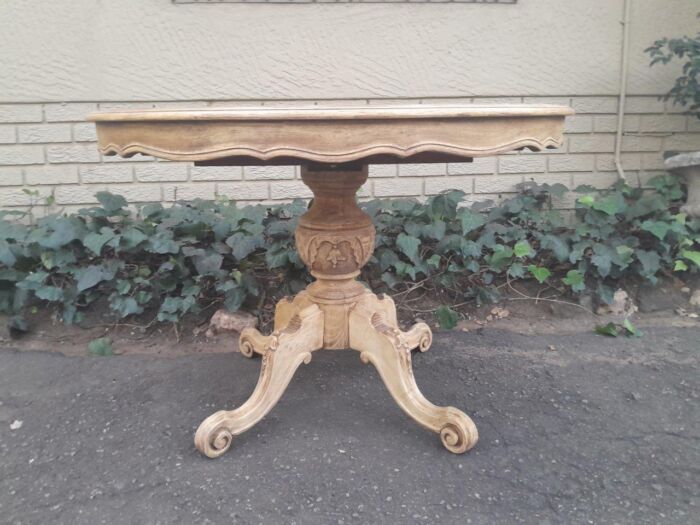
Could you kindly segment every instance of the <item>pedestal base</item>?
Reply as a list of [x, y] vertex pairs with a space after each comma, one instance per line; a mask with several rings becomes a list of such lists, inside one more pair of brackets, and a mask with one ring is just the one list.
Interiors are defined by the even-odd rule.
[[326, 319], [335, 327], [330, 333], [331, 343], [348, 338], [350, 348], [359, 351], [362, 362], [374, 364], [394, 399], [404, 411], [423, 427], [439, 434], [443, 445], [452, 453], [464, 453], [474, 446], [478, 439], [477, 429], [471, 419], [458, 409], [451, 407], [439, 407], [429, 402], [418, 389], [412, 372], [411, 350], [417, 348], [421, 351], [427, 351], [432, 341], [431, 329], [424, 323], [418, 323], [405, 332], [398, 328], [394, 302], [389, 296], [378, 296], [368, 291], [361, 294], [355, 301], [337, 304], [319, 303], [305, 290], [292, 299], [281, 300], [276, 309], [274, 330], [271, 335], [265, 336], [255, 329], [245, 329], [240, 338], [241, 352], [250, 357], [256, 353], [262, 355], [262, 364], [258, 383], [251, 397], [239, 408], [229, 411], [220, 411], [205, 419], [196, 432], [195, 445], [204, 454], [212, 458], [220, 456], [229, 448], [234, 437], [249, 429], [264, 417], [275, 405], [288, 385], [295, 371], [301, 364], [310, 362], [313, 352], [325, 347]]

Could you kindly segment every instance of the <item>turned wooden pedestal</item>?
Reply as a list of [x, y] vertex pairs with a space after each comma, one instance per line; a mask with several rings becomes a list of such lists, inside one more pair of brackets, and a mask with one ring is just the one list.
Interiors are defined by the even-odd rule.
[[568, 107], [537, 105], [490, 106], [406, 106], [388, 108], [363, 106], [340, 108], [250, 108], [128, 111], [93, 114], [90, 119], [96, 122], [101, 153], [128, 156], [139, 153], [175, 160], [189, 160], [204, 165], [300, 164], [302, 180], [314, 193], [313, 205], [300, 219], [296, 235], [297, 250], [316, 280], [297, 296], [280, 301], [276, 308], [273, 332], [267, 336], [254, 329], [245, 329], [240, 338], [240, 350], [245, 356], [262, 355], [260, 377], [252, 396], [237, 409], [217, 412], [203, 421], [195, 434], [195, 446], [208, 457], [218, 457], [229, 448], [235, 436], [251, 428], [275, 406], [301, 363], [309, 363], [313, 352], [323, 349], [350, 349], [360, 352], [360, 359], [374, 365], [398, 405], [419, 424], [439, 435], [444, 446], [453, 453], [462, 453], [473, 447], [479, 437], [475, 425], [468, 416], [456, 408], [435, 406], [420, 393], [412, 373], [411, 350], [427, 351], [433, 338], [428, 325], [420, 322], [404, 332], [399, 328], [393, 299], [372, 293], [356, 280], [374, 250], [375, 231], [370, 218], [357, 206], [355, 194], [367, 178], [367, 164], [413, 162], [470, 162], [472, 158], [526, 148], [537, 150], [561, 146], [564, 117], [574, 112]]

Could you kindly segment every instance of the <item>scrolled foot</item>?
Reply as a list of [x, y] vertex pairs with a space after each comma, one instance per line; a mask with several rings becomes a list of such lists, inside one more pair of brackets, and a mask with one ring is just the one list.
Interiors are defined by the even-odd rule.
[[216, 458], [228, 450], [234, 437], [249, 429], [264, 417], [275, 405], [285, 390], [297, 368], [302, 364], [310, 361], [312, 352], [321, 348], [323, 344], [323, 314], [316, 305], [312, 305], [300, 312], [291, 319], [287, 327], [268, 336], [264, 336], [254, 329], [245, 329], [241, 335], [241, 348], [251, 348], [258, 353], [262, 353], [262, 361], [260, 375], [253, 394], [245, 403], [235, 410], [217, 412], [203, 421], [195, 435], [195, 445], [202, 453], [211, 458]]
[[440, 430], [440, 438], [444, 447], [451, 452], [457, 454], [461, 454], [466, 452], [474, 446], [478, 440], [478, 432], [476, 427], [472, 420], [467, 415], [460, 411], [451, 407], [447, 407], [448, 414], [445, 415], [448, 422], [444, 424]]
[[423, 323], [418, 323], [407, 332], [402, 332], [397, 328], [386, 322], [384, 312], [371, 310], [372, 301], [358, 302], [350, 314], [350, 344], [353, 349], [360, 351], [360, 356], [364, 363], [370, 362], [375, 366], [392, 396], [400, 407], [419, 424], [434, 432], [439, 433], [442, 443], [450, 452], [461, 454], [472, 448], [478, 440], [478, 432], [472, 420], [464, 413], [453, 407], [439, 407], [429, 402], [420, 391], [414, 379], [411, 361], [411, 349], [417, 347], [424, 352], [430, 345], [432, 337], [429, 327]]
[[225, 418], [226, 412], [220, 411], [207, 418], [199, 427], [195, 435], [195, 445], [197, 449], [210, 458], [215, 458], [226, 452], [230, 447], [233, 440], [233, 436], [230, 431], [225, 425]]

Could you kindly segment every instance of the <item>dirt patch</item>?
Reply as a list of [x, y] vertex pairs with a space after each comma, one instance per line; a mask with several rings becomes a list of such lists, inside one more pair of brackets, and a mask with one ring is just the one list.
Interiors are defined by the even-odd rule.
[[[238, 352], [238, 336], [234, 333], [207, 334], [206, 328], [213, 310], [204, 311], [200, 316], [188, 316], [178, 325], [152, 322], [156, 312], [147, 312], [138, 318], [115, 322], [105, 304], [98, 304], [87, 313], [85, 321], [79, 326], [66, 326], [47, 309], [40, 309], [35, 313], [27, 315], [31, 331], [17, 339], [11, 339], [6, 331], [0, 337], [0, 347], [10, 347], [24, 351], [52, 351], [71, 356], [87, 355], [89, 342], [100, 337], [110, 337], [115, 355], [134, 354], [167, 357], [198, 354]], [[555, 289], [524, 283], [504, 287], [503, 298], [497, 305], [491, 304], [478, 305], [473, 301], [456, 306], [461, 318], [456, 331], [478, 333], [487, 327], [524, 335], [568, 334], [593, 331], [596, 325], [616, 320], [613, 316], [595, 315], [596, 306], [588, 297], [577, 298], [567, 297]], [[679, 291], [683, 283], [668, 281], [661, 285], [673, 289], [673, 301], [666, 300], [664, 309], [656, 307], [637, 312], [631, 319], [642, 332], [655, 326], [688, 327], [700, 327], [700, 318], [694, 316], [695, 308], [688, 303], [689, 294]], [[444, 303], [444, 298], [423, 294], [417, 288], [413, 293], [395, 295], [400, 325], [406, 327], [418, 321], [425, 321], [436, 331], [440, 329], [433, 314], [436, 308]], [[264, 305], [260, 328], [263, 333], [270, 333], [274, 303]], [[641, 295], [636, 287], [628, 293], [636, 299]], [[7, 320], [0, 318], [4, 327]]]

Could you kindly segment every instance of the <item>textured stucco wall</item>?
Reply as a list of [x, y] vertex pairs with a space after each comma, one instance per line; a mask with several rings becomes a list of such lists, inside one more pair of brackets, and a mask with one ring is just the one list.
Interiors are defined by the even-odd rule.
[[[449, 188], [463, 189], [472, 201], [507, 197], [521, 181], [560, 182], [570, 187], [585, 183], [605, 188], [617, 179], [613, 159], [620, 68], [622, 0], [522, 0], [510, 5], [466, 4], [316, 4], [300, 5], [230, 4], [174, 4], [169, 0], [0, 0], [0, 209], [32, 209], [35, 214], [73, 210], [94, 202], [94, 193], [103, 189], [122, 194], [134, 203], [226, 196], [244, 202], [263, 202], [310, 196], [295, 167], [254, 168], [200, 167], [139, 156], [127, 160], [99, 155], [93, 125], [83, 121], [89, 111], [130, 107], [166, 107], [276, 104], [278, 99], [293, 99], [299, 105], [361, 103], [382, 105], [405, 101], [428, 103], [437, 101], [571, 104], [578, 114], [567, 120], [566, 146], [554, 152], [511, 154], [469, 163], [371, 166], [369, 182], [362, 188], [362, 197], [427, 196]], [[682, 109], [658, 100], [657, 95], [667, 91], [678, 73], [678, 67], [650, 67], [642, 50], [659, 37], [696, 33], [698, 0], [632, 0], [629, 77], [622, 160], [631, 183], [643, 185], [663, 170], [663, 151], [700, 149], [700, 120], [682, 114]], [[53, 195], [54, 206], [42, 204]]]
[[[0, 102], [106, 100], [184, 100], [207, 99], [429, 97], [445, 96], [608, 95], [616, 93], [619, 79], [622, 0], [521, 0], [516, 4], [310, 4], [306, 5], [222, 4], [174, 4], [169, 0], [7, 0], [0, 2]], [[642, 50], [658, 37], [697, 31], [696, 13], [700, 8], [696, 0], [633, 0], [629, 93], [656, 94], [665, 91], [676, 72], [670, 69], [649, 70]]]

